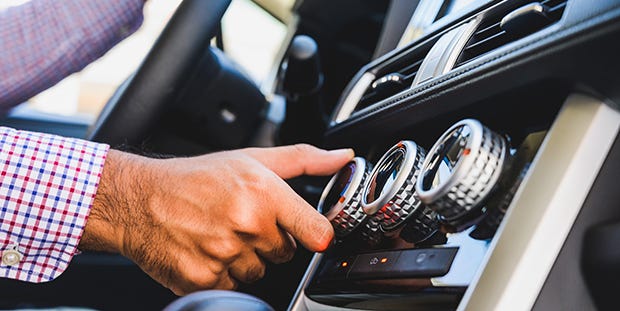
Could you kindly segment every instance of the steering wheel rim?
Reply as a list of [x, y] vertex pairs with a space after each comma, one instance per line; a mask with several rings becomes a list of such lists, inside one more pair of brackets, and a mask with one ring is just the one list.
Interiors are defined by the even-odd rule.
[[134, 74], [124, 82], [110, 99], [87, 134], [87, 139], [115, 146], [125, 145], [136, 146], [141, 144], [166, 110], [167, 106], [175, 100], [195, 65], [209, 47], [211, 39], [216, 35], [221, 19], [232, 0], [183, 0], [177, 9], [147, 55]]

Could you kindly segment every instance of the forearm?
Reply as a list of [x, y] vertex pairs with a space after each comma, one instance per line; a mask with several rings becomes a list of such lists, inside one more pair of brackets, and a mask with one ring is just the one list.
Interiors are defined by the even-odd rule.
[[55, 84], [67, 76], [82, 69], [91, 62], [101, 56], [117, 43], [132, 33], [141, 25], [144, 0], [108, 0], [104, 1], [78, 0], [57, 1], [53, 0], [34, 0], [21, 6], [10, 8], [0, 12], [0, 96], [0, 110], [7, 109], [20, 103]]

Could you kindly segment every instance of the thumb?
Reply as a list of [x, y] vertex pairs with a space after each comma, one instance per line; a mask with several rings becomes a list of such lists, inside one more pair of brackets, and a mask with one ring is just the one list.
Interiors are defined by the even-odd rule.
[[323, 176], [335, 173], [354, 157], [354, 151], [351, 149], [325, 150], [306, 144], [298, 144], [294, 145], [270, 148], [249, 148], [241, 150], [245, 153], [258, 161], [284, 179], [305, 175], [318, 175]]

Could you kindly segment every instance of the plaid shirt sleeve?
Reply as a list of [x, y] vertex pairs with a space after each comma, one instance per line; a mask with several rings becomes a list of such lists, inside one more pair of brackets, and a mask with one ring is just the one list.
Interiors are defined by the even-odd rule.
[[[95, 195], [109, 146], [77, 139], [23, 131], [0, 127], [0, 276], [31, 282], [43, 282], [52, 280], [64, 271], [75, 254]], [[104, 1], [86, 0], [34, 0], [23, 5], [0, 11], [0, 111], [7, 110], [55, 84], [70, 74], [78, 71], [102, 55], [114, 45], [132, 33], [141, 25], [144, 0], [108, 0]]]
[[73, 138], [68, 138], [47, 134], [20, 131], [0, 126], [0, 250], [2, 254], [2, 261], [0, 265], [0, 276], [31, 282], [42, 282], [52, 280], [63, 272], [76, 252], [89, 212], [95, 196], [109, 146]]
[[24, 4], [0, 11], [0, 112], [19, 104], [42, 91], [52, 86], [67, 76], [82, 69], [87, 65], [101, 56], [117, 43], [138, 29], [143, 19], [142, 13], [145, 0], [107, 0], [103, 1], [91, 0], [33, 0]]

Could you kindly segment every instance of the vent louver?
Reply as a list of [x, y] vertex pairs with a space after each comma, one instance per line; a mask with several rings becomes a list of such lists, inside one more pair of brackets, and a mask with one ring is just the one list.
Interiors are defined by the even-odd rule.
[[546, 20], [543, 26], [536, 29], [528, 29], [518, 32], [508, 32], [501, 27], [502, 19], [510, 13], [515, 7], [510, 10], [501, 10], [501, 12], [490, 12], [479, 25], [477, 30], [472, 36], [465, 46], [454, 67], [457, 67], [475, 59], [493, 50], [506, 44], [521, 38], [550, 25], [560, 20], [566, 6], [567, 0], [544, 0], [536, 3], [545, 7]]
[[427, 44], [424, 48], [397, 59], [394, 62], [383, 65], [376, 73], [377, 78], [365, 91], [355, 109], [356, 112], [410, 88], [424, 58], [430, 49], [431, 44]]

